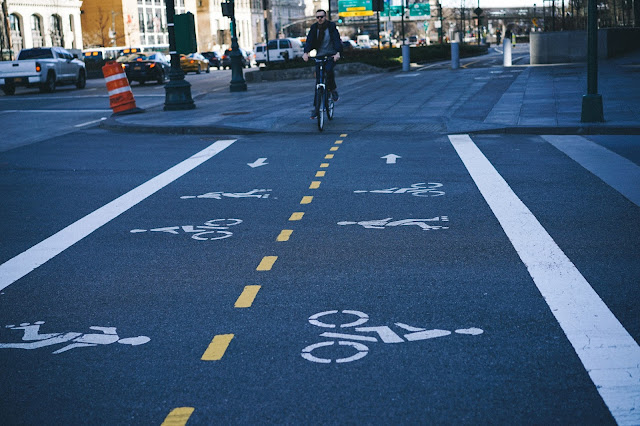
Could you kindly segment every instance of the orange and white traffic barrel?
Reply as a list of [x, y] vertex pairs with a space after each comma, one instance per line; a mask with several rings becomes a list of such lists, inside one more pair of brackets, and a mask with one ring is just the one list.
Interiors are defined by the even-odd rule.
[[114, 115], [121, 114], [128, 114], [132, 113], [143, 112], [143, 110], [136, 107], [135, 100], [132, 91], [125, 73], [120, 63], [113, 61], [108, 61], [102, 68], [103, 73], [105, 80], [110, 102], [110, 107], [112, 108]]

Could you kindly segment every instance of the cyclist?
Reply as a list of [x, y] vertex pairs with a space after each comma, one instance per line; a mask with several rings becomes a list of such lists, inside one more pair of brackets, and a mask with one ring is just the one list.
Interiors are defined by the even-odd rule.
[[[327, 20], [326, 10], [320, 9], [315, 14], [317, 22], [312, 25], [307, 36], [304, 50], [303, 59], [306, 62], [309, 58], [309, 52], [314, 49], [316, 50], [316, 57], [332, 56], [334, 60], [326, 61], [325, 70], [327, 78], [327, 89], [330, 93], [335, 103], [339, 97], [336, 87], [334, 69], [335, 63], [340, 57], [343, 47], [341, 39], [335, 23]], [[318, 112], [314, 106], [310, 118], [315, 119]], [[320, 64], [316, 62], [316, 78], [320, 77], [318, 71]]]

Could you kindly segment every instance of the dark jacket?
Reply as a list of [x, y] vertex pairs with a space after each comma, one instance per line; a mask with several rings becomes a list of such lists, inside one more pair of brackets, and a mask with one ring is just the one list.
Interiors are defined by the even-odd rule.
[[[318, 23], [316, 21], [311, 27], [308, 34], [304, 49], [304, 53], [308, 53], [313, 49], [317, 49], [321, 46], [317, 46]], [[336, 51], [341, 53], [343, 51], [343, 47], [341, 39], [335, 23], [328, 20], [327, 25], [328, 23], [329, 32], [333, 46]]]

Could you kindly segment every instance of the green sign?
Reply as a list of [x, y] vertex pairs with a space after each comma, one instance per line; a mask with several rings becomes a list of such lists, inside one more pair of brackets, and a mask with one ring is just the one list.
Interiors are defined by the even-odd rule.
[[[409, 17], [422, 18], [430, 16], [430, 3], [414, 3], [408, 5], [409, 13]], [[403, 5], [397, 5], [390, 6], [389, 3], [385, 1], [385, 7], [384, 11], [380, 12], [380, 16], [402, 17]], [[398, 3], [397, 1], [393, 3]]]
[[426, 17], [430, 16], [430, 4], [428, 3], [415, 3], [409, 6], [410, 13], [410, 17]]
[[339, 16], [342, 17], [370, 16], [374, 14], [372, 4], [372, 0], [338, 0]]

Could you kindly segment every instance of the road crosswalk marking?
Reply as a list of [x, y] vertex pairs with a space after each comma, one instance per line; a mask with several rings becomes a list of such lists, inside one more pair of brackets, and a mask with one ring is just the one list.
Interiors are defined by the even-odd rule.
[[475, 144], [468, 135], [450, 135], [449, 139], [487, 203], [498, 220], [549, 307], [581, 361], [605, 403], [618, 424], [640, 424], [640, 347], [605, 304], [577, 269]]
[[602, 146], [583, 137], [575, 135], [550, 135], [541, 137], [567, 155], [638, 206], [640, 206], [640, 167], [629, 160], [607, 149]]

